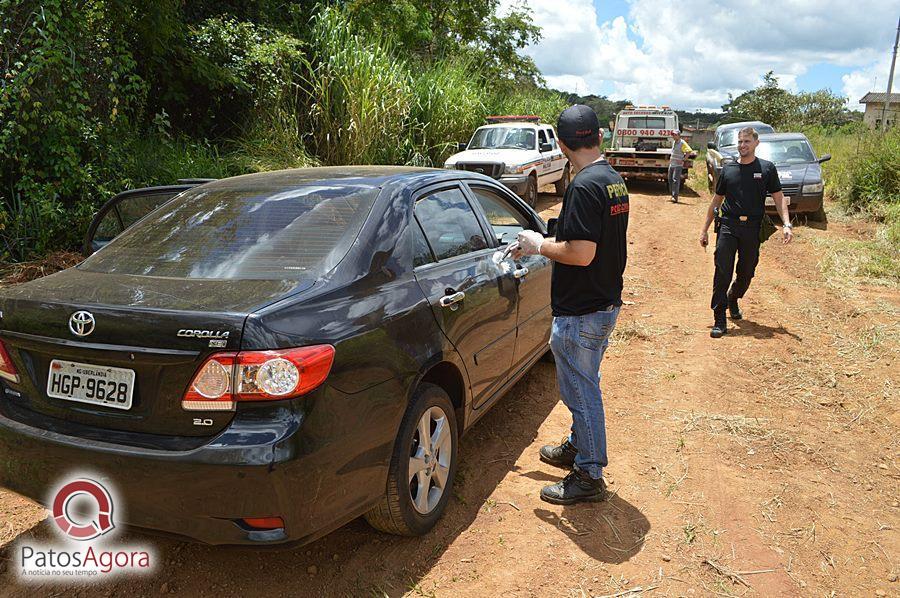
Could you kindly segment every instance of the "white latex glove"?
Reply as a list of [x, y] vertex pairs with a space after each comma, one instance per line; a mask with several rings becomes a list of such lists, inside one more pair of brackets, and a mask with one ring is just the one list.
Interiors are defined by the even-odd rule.
[[517, 238], [518, 247], [516, 252], [520, 255], [539, 255], [541, 246], [544, 241], [544, 237], [539, 232], [528, 230], [524, 230], [518, 233]]

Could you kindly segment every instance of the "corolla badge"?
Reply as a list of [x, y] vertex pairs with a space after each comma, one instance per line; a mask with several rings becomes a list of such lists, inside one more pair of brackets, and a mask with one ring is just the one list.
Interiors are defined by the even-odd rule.
[[77, 311], [70, 316], [68, 325], [71, 332], [76, 336], [83, 337], [90, 335], [93, 331], [95, 327], [95, 318], [89, 311]]

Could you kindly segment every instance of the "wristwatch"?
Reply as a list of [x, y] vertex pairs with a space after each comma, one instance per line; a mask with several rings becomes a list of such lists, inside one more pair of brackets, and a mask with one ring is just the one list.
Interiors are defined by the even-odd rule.
[[784, 228], [792, 229], [792, 224], [790, 223], [784, 223], [783, 225], [783, 229]]

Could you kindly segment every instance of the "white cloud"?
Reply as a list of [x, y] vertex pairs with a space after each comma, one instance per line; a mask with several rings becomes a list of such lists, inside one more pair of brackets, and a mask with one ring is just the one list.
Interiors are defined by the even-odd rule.
[[[850, 108], [856, 110], [864, 110], [864, 106], [858, 103], [861, 98], [870, 91], [885, 92], [890, 71], [890, 59], [886, 54], [885, 57], [863, 68], [855, 70], [842, 76], [842, 93], [848, 97]], [[892, 92], [896, 93], [900, 92], [900, 68], [895, 68]]]
[[[856, 92], [869, 67], [892, 46], [896, 15], [885, 0], [783, 0], [777, 3], [766, 0], [629, 0], [629, 14], [599, 24], [592, 0], [528, 0], [536, 23], [542, 27], [542, 41], [526, 49], [551, 85], [578, 93], [600, 93], [600, 89], [611, 89], [610, 97], [644, 103], [666, 103], [685, 108], [717, 109], [727, 101], [728, 92], [736, 95], [759, 84], [764, 73], [772, 69], [786, 88], [797, 90], [797, 81], [813, 64], [826, 63], [861, 69], [844, 78], [844, 93]], [[501, 0], [501, 6], [511, 6], [516, 0]], [[851, 104], [860, 98], [851, 96]]]

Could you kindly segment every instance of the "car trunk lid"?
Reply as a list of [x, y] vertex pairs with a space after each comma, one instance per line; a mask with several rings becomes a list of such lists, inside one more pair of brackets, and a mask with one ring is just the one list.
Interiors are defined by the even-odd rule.
[[[245, 317], [254, 310], [311, 284], [294, 281], [175, 279], [84, 272], [75, 268], [4, 291], [0, 306], [0, 335], [19, 373], [19, 384], [7, 383], [6, 399], [34, 412], [76, 424], [107, 429], [174, 436], [205, 436], [221, 431], [230, 421], [234, 412], [210, 412], [184, 411], [180, 401], [202, 362], [213, 352], [239, 350]], [[60, 375], [76, 373], [82, 385], [93, 377], [92, 401], [96, 399], [98, 381], [106, 379], [113, 390], [120, 381], [130, 387], [131, 406], [125, 401], [84, 402], [84, 390], [73, 391], [64, 382], [60, 388]], [[92, 325], [72, 321], [75, 314], [81, 312]], [[51, 395], [78, 395], [80, 401]], [[128, 393], [117, 387], [118, 398], [123, 400]]]

